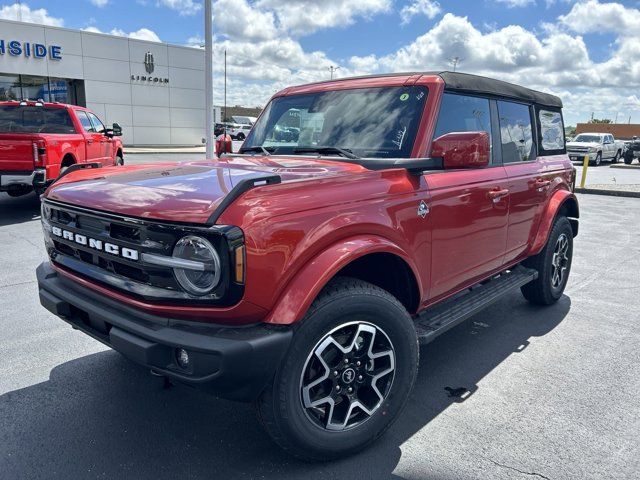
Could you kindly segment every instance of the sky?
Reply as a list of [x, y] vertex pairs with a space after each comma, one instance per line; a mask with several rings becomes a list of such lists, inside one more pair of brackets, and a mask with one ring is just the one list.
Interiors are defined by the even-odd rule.
[[[610, 2], [604, 0], [215, 0], [214, 5], [214, 95], [218, 104], [222, 99], [223, 51], [227, 51], [229, 104], [262, 107], [275, 92], [289, 85], [329, 79], [331, 67], [338, 67], [334, 74], [338, 77], [389, 72], [450, 70], [456, 57], [458, 71], [490, 76], [559, 95], [565, 103], [565, 123], [570, 124], [596, 117], [640, 124], [640, 0]], [[31, 0], [23, 2], [0, 2], [0, 18], [11, 19], [191, 46], [201, 48], [204, 30], [204, 8], [202, 0]]]

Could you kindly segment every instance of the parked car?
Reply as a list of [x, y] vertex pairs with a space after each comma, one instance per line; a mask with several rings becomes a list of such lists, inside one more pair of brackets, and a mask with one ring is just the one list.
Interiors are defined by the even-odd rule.
[[585, 156], [589, 156], [589, 165], [599, 166], [603, 160], [607, 160], [613, 163], [617, 163], [622, 156], [625, 147], [624, 142], [615, 140], [613, 135], [604, 133], [581, 133], [575, 137], [572, 142], [567, 142], [567, 151], [572, 161], [583, 161]]
[[[208, 390], [224, 398], [255, 402], [261, 422], [275, 441], [293, 455], [307, 459], [330, 459], [354, 453], [378, 439], [401, 413], [416, 380], [420, 343], [426, 343], [518, 288], [533, 305], [550, 305], [561, 299], [570, 273], [579, 214], [574, 188], [576, 172], [565, 151], [560, 98], [496, 80], [458, 73], [432, 73], [348, 79], [289, 88], [274, 96], [238, 154], [227, 153], [216, 162], [209, 161], [76, 171], [56, 182], [45, 194], [41, 216], [49, 260], [37, 268], [41, 305], [68, 323], [169, 380]], [[292, 110], [320, 119], [301, 129], [297, 144], [283, 145], [273, 142], [273, 132]], [[311, 135], [321, 125], [320, 136]]]
[[240, 141], [244, 141], [247, 136], [252, 129], [252, 125], [246, 124], [229, 124], [227, 128], [227, 132], [232, 138], [232, 139]]
[[103, 165], [122, 165], [124, 161], [122, 142], [118, 137], [123, 134], [119, 124], [113, 124], [112, 128], [106, 128], [101, 120], [90, 110], [82, 107], [64, 104], [27, 101], [0, 102], [0, 191], [6, 192], [11, 196], [19, 196], [27, 194], [34, 190], [39, 194], [43, 193], [47, 186], [71, 166], [91, 162], [98, 162]]
[[626, 143], [625, 148], [623, 155], [625, 164], [630, 165], [635, 157], [640, 159], [640, 139], [635, 135], [632, 140]]

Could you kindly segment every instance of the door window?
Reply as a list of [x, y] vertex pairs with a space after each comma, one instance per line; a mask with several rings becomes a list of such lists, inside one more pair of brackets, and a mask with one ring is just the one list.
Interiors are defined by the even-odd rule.
[[104, 125], [101, 121], [97, 116], [90, 112], [86, 112], [89, 117], [94, 127], [95, 131], [100, 133], [104, 133], [106, 129]]
[[499, 116], [499, 121], [501, 138], [503, 162], [510, 163], [527, 161], [535, 159], [535, 151], [532, 132], [531, 114], [530, 107], [527, 105], [504, 101], [497, 101]]
[[95, 133], [95, 129], [86, 113], [83, 111], [76, 111], [79, 120], [82, 125], [83, 129], [87, 132], [91, 133]]
[[448, 93], [444, 93], [442, 100], [440, 110], [435, 132], [434, 138], [437, 138], [445, 134], [455, 132], [474, 132], [483, 131], [488, 133], [490, 140], [489, 144], [492, 145], [491, 138], [491, 120], [489, 100], [484, 98], [475, 97]]

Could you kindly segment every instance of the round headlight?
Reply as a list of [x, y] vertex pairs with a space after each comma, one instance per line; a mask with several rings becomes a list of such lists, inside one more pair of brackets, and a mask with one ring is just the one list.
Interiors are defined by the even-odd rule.
[[214, 248], [209, 241], [201, 237], [195, 236], [186, 236], [178, 241], [173, 251], [173, 257], [190, 261], [184, 268], [174, 268], [174, 273], [177, 280], [184, 290], [193, 295], [198, 296], [202, 296], [211, 292], [219, 283], [221, 272], [221, 265], [219, 256]]

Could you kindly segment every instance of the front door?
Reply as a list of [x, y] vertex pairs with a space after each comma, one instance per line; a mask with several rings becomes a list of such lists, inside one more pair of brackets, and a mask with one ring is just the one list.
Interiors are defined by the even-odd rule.
[[95, 130], [100, 134], [100, 142], [102, 150], [101, 155], [105, 166], [106, 165], [111, 165], [114, 159], [113, 152], [113, 140], [106, 135], [106, 128], [101, 120], [94, 114], [88, 111], [87, 113], [93, 125]]
[[474, 281], [481, 279], [502, 265], [505, 252], [510, 197], [507, 186], [507, 177], [504, 167], [496, 160], [494, 153], [498, 132], [492, 125], [492, 115], [489, 99], [450, 93], [444, 93], [434, 138], [451, 132], [484, 131], [490, 134], [492, 149], [491, 164], [485, 168], [449, 171], [426, 174], [426, 181], [429, 188], [430, 199], [428, 216], [432, 234], [431, 285], [430, 298], [434, 299], [463, 287]]
[[84, 131], [86, 150], [86, 162], [103, 162], [104, 148], [102, 141], [103, 135], [97, 132], [89, 117], [85, 111], [77, 110], [76, 113]]

